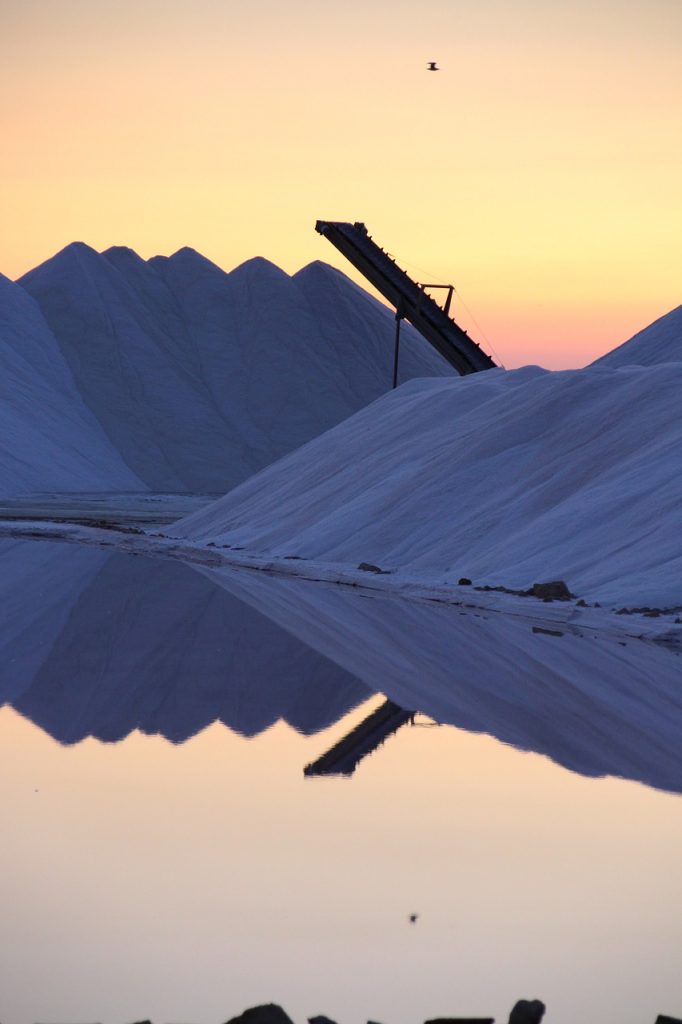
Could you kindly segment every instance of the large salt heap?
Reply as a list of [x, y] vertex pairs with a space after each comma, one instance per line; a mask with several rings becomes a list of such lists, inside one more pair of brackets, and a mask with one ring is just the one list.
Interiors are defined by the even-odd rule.
[[[317, 262], [291, 277], [263, 259], [252, 260], [228, 274], [192, 250], [185, 248], [169, 258], [157, 257], [145, 262], [128, 248], [114, 248], [100, 254], [82, 243], [74, 243], [18, 282], [37, 303], [58, 346], [54, 359], [67, 366], [82, 404], [128, 468], [128, 480], [155, 490], [221, 493], [358, 410], [386, 391], [391, 382], [394, 323], [392, 313], [334, 269]], [[401, 349], [401, 379], [419, 376], [452, 376], [454, 372], [413, 329], [407, 327]], [[34, 473], [27, 489], [121, 489], [120, 474], [106, 479], [104, 468], [85, 484], [80, 477], [68, 485]], [[71, 435], [61, 436], [58, 419], [53, 420], [53, 441], [66, 453], [79, 446]], [[42, 465], [42, 450], [38, 445], [33, 456], [37, 468]]]
[[93, 414], [82, 400], [64, 356], [37, 303], [23, 288], [0, 275], [0, 495], [18, 494], [35, 491], [99, 490], [142, 490], [144, 485], [123, 461]]
[[511, 372], [496, 370], [463, 378], [410, 382], [240, 486], [224, 498], [176, 524], [174, 532], [197, 542], [235, 545], [266, 556], [293, 556], [356, 567], [362, 560], [393, 571], [454, 582], [462, 575], [486, 583], [525, 589], [538, 580], [565, 579], [576, 593], [602, 601], [665, 605], [682, 604], [682, 489], [679, 472], [682, 443], [682, 366], [682, 362], [649, 367], [591, 367], [577, 371], [549, 372], [530, 367]]

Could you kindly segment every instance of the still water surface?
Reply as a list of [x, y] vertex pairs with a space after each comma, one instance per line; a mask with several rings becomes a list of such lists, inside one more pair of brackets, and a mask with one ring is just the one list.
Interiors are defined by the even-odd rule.
[[[437, 652], [447, 609], [423, 609], [411, 647], [428, 654], [417, 688], [429, 693], [439, 721], [468, 717], [477, 734], [419, 715], [358, 765], [352, 778], [304, 778], [303, 769], [389, 697], [407, 692], [408, 643], [381, 651], [379, 625], [386, 622], [406, 636], [413, 617], [365, 600], [357, 616], [373, 623], [374, 650], [354, 653], [351, 610], [340, 611], [335, 594], [315, 599], [307, 646], [296, 589], [212, 579], [187, 567], [67, 545], [8, 541], [0, 545], [0, 599], [3, 605], [0, 741], [3, 826], [0, 934], [0, 1020], [6, 1023], [140, 1020], [216, 1024], [255, 1002], [279, 1001], [297, 1021], [322, 1011], [344, 1024], [406, 1024], [448, 1014], [492, 1015], [502, 1022], [516, 998], [540, 996], [548, 1005], [548, 1024], [653, 1022], [657, 1013], [682, 1012], [682, 804], [676, 792], [676, 763], [661, 719], [674, 717], [675, 707], [647, 708], [638, 742], [654, 749], [626, 757], [613, 743], [621, 707], [601, 681], [599, 730], [587, 729], [572, 709], [509, 685], [504, 703], [527, 752], [515, 748], [502, 728], [499, 695], [486, 680], [486, 697], [453, 709], [437, 695], [452, 651]], [[592, 778], [606, 758], [624, 778]], [[336, 615], [341, 635], [337, 652], [328, 624]], [[283, 624], [289, 606], [298, 609], [290, 631]], [[608, 737], [611, 749], [589, 751]]]

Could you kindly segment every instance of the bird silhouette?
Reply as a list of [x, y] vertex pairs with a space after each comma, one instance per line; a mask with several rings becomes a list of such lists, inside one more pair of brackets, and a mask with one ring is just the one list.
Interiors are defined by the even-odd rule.
[[429, 62], [427, 66], [427, 70], [432, 71], [436, 71], [440, 70], [438, 67], [436, 62], [432, 61], [433, 62]]
[[409, 919], [410, 923], [415, 924], [419, 916], [417, 913], [412, 913], [409, 915]]

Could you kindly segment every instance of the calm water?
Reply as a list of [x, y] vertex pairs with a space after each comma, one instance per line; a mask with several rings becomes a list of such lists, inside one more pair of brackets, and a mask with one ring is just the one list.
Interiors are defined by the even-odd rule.
[[[0, 783], [4, 813], [0, 931], [0, 1020], [6, 1023], [140, 1020], [215, 1024], [259, 1001], [278, 1000], [297, 1021], [321, 1011], [344, 1023], [414, 1024], [441, 1014], [505, 1016], [517, 997], [542, 997], [549, 1024], [653, 1022], [657, 1013], [682, 1014], [682, 777], [674, 667], [668, 652], [615, 648], [598, 638], [538, 636], [518, 622], [507, 628], [439, 606], [407, 606], [325, 588], [230, 574], [202, 574], [184, 566], [52, 543], [2, 542], [0, 549], [1, 654]], [[359, 764], [352, 778], [305, 778], [302, 770], [383, 703], [383, 694], [421, 713]], [[578, 686], [590, 662], [600, 665], [598, 687]], [[653, 666], [641, 707], [633, 686]], [[565, 641], [559, 670], [554, 644]]]

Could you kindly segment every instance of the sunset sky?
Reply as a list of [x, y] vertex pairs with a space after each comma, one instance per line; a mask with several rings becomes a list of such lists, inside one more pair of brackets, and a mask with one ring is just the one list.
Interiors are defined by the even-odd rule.
[[[290, 273], [314, 259], [326, 260], [360, 280], [340, 254], [313, 230], [317, 219], [364, 220], [373, 236], [417, 279], [453, 281], [467, 306], [453, 305], [454, 316], [509, 367], [533, 361], [552, 367], [583, 365], [682, 302], [682, 2], [675, 0], [318, 0], [248, 3], [229, 0], [4, 0], [0, 6], [0, 271], [13, 279], [77, 238], [100, 250], [114, 244], [130, 245], [145, 258], [190, 244], [228, 271], [251, 256], [264, 255]], [[428, 60], [439, 61], [440, 73], [425, 71]]]

